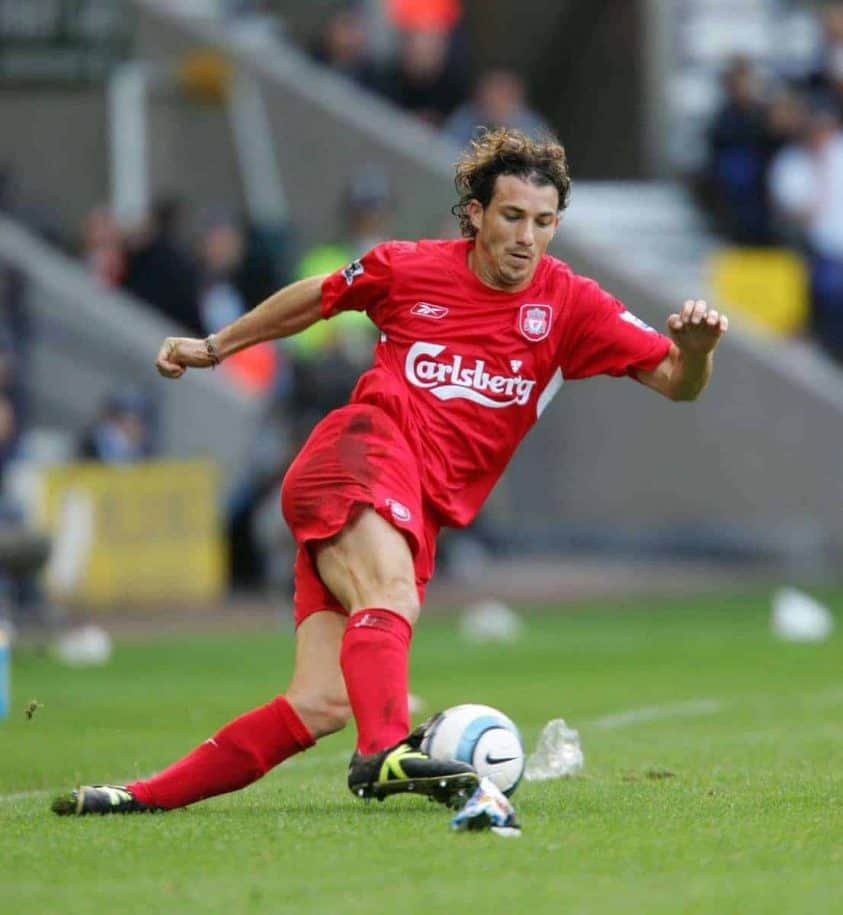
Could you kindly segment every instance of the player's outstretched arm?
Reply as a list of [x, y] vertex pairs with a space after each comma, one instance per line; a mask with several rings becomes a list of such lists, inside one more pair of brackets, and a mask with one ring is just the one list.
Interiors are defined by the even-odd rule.
[[639, 381], [674, 401], [694, 401], [702, 392], [708, 383], [712, 370], [713, 352], [722, 336], [728, 329], [728, 318], [709, 307], [703, 300], [687, 300], [680, 313], [671, 314], [666, 324], [674, 344], [665, 359], [653, 371], [638, 371], [637, 376]]
[[169, 337], [164, 340], [156, 361], [156, 368], [162, 376], [175, 379], [181, 377], [188, 368], [202, 368], [213, 367], [230, 355], [260, 342], [290, 336], [307, 328], [320, 319], [321, 287], [325, 276], [315, 276], [294, 283], [280, 290], [217, 333], [203, 339], [176, 337]]

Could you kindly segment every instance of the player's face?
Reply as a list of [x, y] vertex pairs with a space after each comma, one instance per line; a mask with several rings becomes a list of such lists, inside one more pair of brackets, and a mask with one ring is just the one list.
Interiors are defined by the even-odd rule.
[[469, 265], [482, 281], [494, 287], [514, 292], [530, 283], [538, 264], [554, 234], [559, 222], [558, 210], [559, 202], [558, 192], [553, 185], [536, 185], [518, 176], [502, 175], [497, 178], [492, 198], [485, 209], [477, 200], [469, 202], [468, 212], [477, 233]]

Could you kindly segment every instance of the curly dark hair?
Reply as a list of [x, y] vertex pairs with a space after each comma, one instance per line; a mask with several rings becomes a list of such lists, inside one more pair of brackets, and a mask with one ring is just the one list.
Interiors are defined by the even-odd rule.
[[485, 131], [471, 143], [471, 147], [456, 162], [455, 186], [460, 200], [451, 209], [459, 222], [462, 236], [472, 238], [476, 233], [467, 211], [467, 204], [476, 199], [484, 208], [490, 204], [498, 175], [514, 175], [524, 178], [537, 185], [553, 185], [557, 189], [559, 197], [559, 213], [568, 206], [571, 183], [564, 147], [552, 136], [533, 139], [517, 129], [500, 128]]

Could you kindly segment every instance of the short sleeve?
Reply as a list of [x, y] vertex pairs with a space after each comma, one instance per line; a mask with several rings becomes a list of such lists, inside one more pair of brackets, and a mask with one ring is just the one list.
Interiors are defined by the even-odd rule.
[[373, 311], [386, 301], [389, 295], [392, 277], [391, 252], [391, 243], [384, 243], [377, 246], [361, 257], [326, 277], [321, 288], [321, 310], [323, 318], [329, 318], [343, 311], [366, 311], [371, 317]]
[[566, 379], [580, 379], [602, 374], [618, 377], [655, 369], [670, 351], [671, 341], [631, 313], [624, 304], [605, 291], [594, 281], [577, 277], [571, 291], [569, 318], [570, 325], [562, 340], [559, 356], [559, 364]]

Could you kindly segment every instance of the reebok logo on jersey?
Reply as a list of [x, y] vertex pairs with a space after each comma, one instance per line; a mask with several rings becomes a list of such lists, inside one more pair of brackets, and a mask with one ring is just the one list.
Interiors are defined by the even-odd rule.
[[527, 403], [536, 384], [535, 380], [524, 378], [518, 374], [511, 376], [492, 374], [487, 370], [485, 360], [477, 358], [472, 364], [456, 353], [449, 362], [438, 362], [435, 358], [445, 350], [445, 346], [417, 341], [408, 351], [405, 362], [405, 375], [408, 381], [415, 386], [430, 390], [432, 394], [440, 400], [465, 399], [489, 408], [500, 408]]
[[440, 319], [447, 315], [449, 309], [447, 307], [419, 301], [415, 304], [411, 310], [412, 314], [436, 319]]

